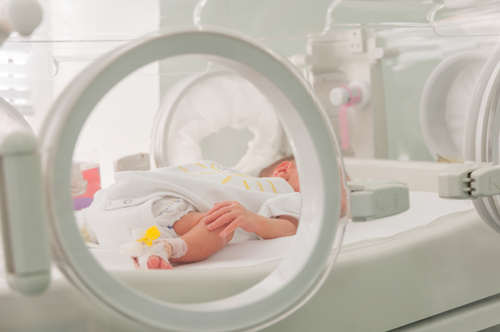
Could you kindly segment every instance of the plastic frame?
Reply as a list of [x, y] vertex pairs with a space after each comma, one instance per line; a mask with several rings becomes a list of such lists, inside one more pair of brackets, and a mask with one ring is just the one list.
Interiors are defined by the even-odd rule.
[[[467, 118], [467, 125], [465, 135], [465, 161], [486, 162], [497, 166], [499, 162], [500, 117], [498, 113], [500, 105], [499, 103], [500, 77], [500, 49], [499, 47], [488, 60], [482, 70], [475, 87], [473, 97], [471, 101]], [[495, 202], [495, 197], [484, 197], [473, 200], [473, 204], [481, 217], [491, 229], [500, 233], [500, 213]]]
[[[43, 160], [42, 166], [45, 178], [55, 257], [60, 268], [73, 283], [91, 298], [116, 313], [137, 322], [158, 328], [180, 331], [234, 331], [262, 328], [285, 316], [306, 301], [321, 283], [338, 253], [343, 232], [338, 230], [340, 211], [340, 187], [338, 146], [326, 115], [310, 88], [303, 79], [285, 59], [241, 35], [223, 30], [203, 28], [203, 31], [195, 30], [156, 33], [119, 48], [92, 64], [67, 87], [53, 106], [41, 132]], [[264, 93], [274, 105], [296, 152], [303, 196], [302, 220], [294, 242], [288, 254], [275, 271], [257, 285], [237, 295], [217, 301], [186, 305], [161, 302], [139, 293], [116, 281], [94, 260], [81, 239], [74, 220], [70, 192], [70, 181], [71, 158], [78, 135], [86, 119], [100, 99], [118, 82], [140, 67], [157, 60], [182, 55], [199, 55], [221, 63], [242, 75]]]

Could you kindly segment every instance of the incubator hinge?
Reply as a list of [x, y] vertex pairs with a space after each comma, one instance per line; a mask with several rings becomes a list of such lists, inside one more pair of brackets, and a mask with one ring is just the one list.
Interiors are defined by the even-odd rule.
[[356, 179], [347, 183], [347, 185], [350, 190], [350, 203], [351, 217], [353, 221], [366, 221], [394, 215], [406, 211], [409, 207], [409, 191], [406, 184], [394, 180], [382, 179]]
[[500, 195], [500, 166], [496, 165], [491, 165], [487, 163], [466, 162], [459, 164], [448, 167], [440, 172], [438, 176], [439, 183], [439, 196], [443, 198], [460, 199], [474, 199], [478, 197], [483, 197], [496, 195]]

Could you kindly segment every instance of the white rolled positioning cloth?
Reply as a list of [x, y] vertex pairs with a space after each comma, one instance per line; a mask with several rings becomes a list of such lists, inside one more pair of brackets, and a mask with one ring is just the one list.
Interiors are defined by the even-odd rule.
[[281, 216], [289, 216], [299, 220], [301, 211], [301, 194], [297, 192], [296, 192], [283, 195], [279, 195], [266, 201], [261, 207], [258, 214], [269, 218], [273, 218]]

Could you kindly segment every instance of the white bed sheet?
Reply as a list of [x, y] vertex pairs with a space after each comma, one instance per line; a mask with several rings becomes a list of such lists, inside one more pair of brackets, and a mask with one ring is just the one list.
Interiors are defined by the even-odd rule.
[[[437, 193], [425, 192], [410, 192], [410, 209], [400, 214], [385, 218], [364, 222], [352, 222], [347, 225], [343, 243], [343, 248], [383, 242], [396, 236], [400, 236], [429, 224], [440, 217], [451, 213], [473, 209], [471, 201], [463, 201], [445, 200], [438, 197]], [[285, 256], [294, 238], [288, 237], [271, 240], [259, 240], [235, 243], [231, 243], [204, 261], [176, 266], [176, 269], [208, 269], [246, 267], [277, 261]], [[91, 249], [92, 255], [104, 266], [110, 270], [134, 269], [134, 265], [127, 256], [114, 252], [98, 249]]]
[[456, 212], [475, 209], [471, 201], [455, 200], [448, 200], [440, 198], [436, 192], [410, 192], [410, 209], [397, 215], [365, 222], [352, 222], [348, 224], [344, 237], [343, 243], [343, 247], [357, 245], [364, 241], [376, 242], [385, 238], [389, 238], [409, 231], [419, 227], [427, 225], [440, 217]]

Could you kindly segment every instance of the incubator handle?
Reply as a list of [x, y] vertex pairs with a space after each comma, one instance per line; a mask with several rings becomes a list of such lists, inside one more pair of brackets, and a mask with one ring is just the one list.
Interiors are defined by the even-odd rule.
[[50, 280], [50, 252], [47, 227], [47, 216], [42, 183], [41, 164], [36, 136], [26, 131], [17, 131], [6, 135], [0, 139], [0, 192], [2, 233], [6, 266], [7, 280], [11, 287], [25, 294], [31, 295], [39, 293], [46, 289]]

